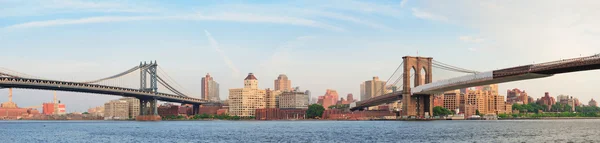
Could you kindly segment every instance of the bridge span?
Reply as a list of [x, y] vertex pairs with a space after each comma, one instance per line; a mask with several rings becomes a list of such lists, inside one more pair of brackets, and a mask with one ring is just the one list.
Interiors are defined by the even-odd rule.
[[[0, 88], [18, 88], [29, 89], [50, 90], [76, 92], [112, 95], [136, 98], [140, 100], [140, 117], [145, 118], [144, 120], [160, 120], [157, 109], [157, 100], [193, 105], [193, 113], [198, 114], [200, 104], [207, 104], [212, 102], [202, 99], [193, 98], [176, 89], [168, 83], [168, 80], [164, 80], [159, 74], [159, 68], [156, 62], [150, 62], [149, 64], [143, 63], [130, 69], [118, 74], [97, 80], [78, 82], [43, 79], [31, 76], [26, 76], [0, 71]], [[110, 80], [114, 80], [137, 72], [134, 71], [139, 71], [140, 82], [139, 89], [110, 85], [102, 85], [101, 82]], [[158, 91], [158, 84], [175, 94], [171, 94]], [[170, 78], [167, 74], [166, 76]]]
[[[399, 100], [403, 100], [403, 94], [408, 94], [412, 96], [429, 95], [442, 93], [453, 90], [484, 85], [526, 80], [549, 77], [558, 74], [594, 70], [600, 69], [600, 53], [592, 56], [575, 58], [536, 64], [520, 66], [485, 72], [474, 73], [469, 75], [433, 82], [417, 86], [413, 88], [409, 88], [407, 93], [406, 86], [404, 91], [400, 91], [387, 94], [372, 98], [364, 101], [356, 102], [351, 106], [351, 110], [362, 110], [368, 107], [379, 105], [386, 103], [391, 103]], [[404, 82], [409, 83], [406, 78]]]

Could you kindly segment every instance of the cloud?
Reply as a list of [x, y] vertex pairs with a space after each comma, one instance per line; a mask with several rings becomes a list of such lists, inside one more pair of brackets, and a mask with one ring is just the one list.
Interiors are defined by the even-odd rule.
[[218, 43], [206, 29], [205, 32], [205, 33], [211, 45], [211, 47], [215, 49], [223, 59], [224, 61], [231, 70], [232, 71], [232, 75], [234, 78], [240, 76], [240, 72], [233, 63], [228, 57], [220, 48]]
[[403, 0], [400, 2], [400, 6], [402, 7], [406, 6], [404, 5], [409, 1], [407, 0]]
[[[402, 13], [398, 8], [397, 3], [383, 4], [379, 4], [361, 1], [347, 0], [334, 0], [330, 1], [322, 2], [324, 1], [318, 1], [322, 7], [329, 9], [346, 10], [354, 12], [367, 13], [371, 14], [375, 14], [394, 17], [398, 18], [401, 17], [401, 13]], [[382, 1], [377, 1], [380, 2]]]
[[389, 30], [392, 29], [388, 27], [383, 25], [372, 22], [365, 20], [360, 19], [355, 17], [342, 14], [338, 13], [322, 11], [307, 11], [309, 10], [303, 12], [316, 16], [331, 18], [333, 19], [351, 22], [362, 25], [377, 29], [382, 30]]
[[100, 23], [121, 22], [134, 21], [157, 20], [182, 20], [205, 21], [227, 21], [236, 22], [259, 23], [269, 23], [293, 25], [320, 28], [335, 31], [346, 31], [342, 28], [338, 27], [315, 21], [307, 19], [284, 16], [271, 16], [250, 14], [238, 13], [218, 13], [220, 14], [208, 15], [197, 14], [193, 15], [167, 16], [109, 16], [89, 17], [77, 19], [61, 19], [29, 22], [7, 26], [5, 29], [13, 29], [28, 28], [45, 27], [67, 25]]
[[459, 40], [460, 40], [467, 43], [479, 43], [484, 42], [484, 39], [479, 37], [465, 36], [459, 36]]
[[446, 21], [449, 20], [445, 17], [440, 15], [436, 15], [425, 11], [423, 11], [418, 8], [412, 8], [413, 15], [418, 18], [430, 20], [442, 21]]
[[88, 12], [99, 13], [146, 13], [159, 11], [157, 7], [150, 8], [143, 3], [137, 3], [133, 4], [121, 1], [94, 1], [72, 0], [30, 0], [26, 1], [0, 1], [0, 7], [5, 7], [0, 9], [0, 17], [34, 16], [48, 15], [52, 14], [69, 13], [84, 13]]

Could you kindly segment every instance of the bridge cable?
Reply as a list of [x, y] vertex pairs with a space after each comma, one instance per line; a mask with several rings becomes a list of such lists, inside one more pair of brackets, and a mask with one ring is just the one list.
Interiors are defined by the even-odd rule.
[[100, 79], [96, 80], [88, 81], [80, 82], [83, 83], [96, 83], [111, 79], [119, 78], [120, 77], [126, 75], [135, 71], [141, 68], [144, 68], [148, 66], [136, 66], [132, 68], [121, 73], [115, 75]]
[[170, 76], [168, 76], [170, 75], [166, 73], [168, 72], [165, 72], [159, 65], [158, 67], [158, 71], [165, 75], [166, 76], [166, 80], [170, 82], [175, 83], [175, 85], [184, 90], [186, 93], [191, 94], [191, 92], [184, 87], [182, 86], [177, 82]]
[[381, 94], [382, 96], [384, 92], [383, 91], [386, 87], [388, 82], [391, 80], [391, 79], [397, 72], [402, 66], [404, 63], [403, 61], [396, 69], [390, 77], [386, 81], [383, 87], [381, 89], [380, 88], [378, 92], [375, 92], [375, 94], [379, 93], [383, 93]]

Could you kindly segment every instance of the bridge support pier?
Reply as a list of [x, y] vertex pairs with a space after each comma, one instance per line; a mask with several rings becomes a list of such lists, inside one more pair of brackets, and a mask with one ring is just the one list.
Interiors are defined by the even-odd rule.
[[193, 110], [192, 116], [193, 115], [197, 115], [199, 112], [200, 104], [193, 104], [193, 108], [192, 106]]
[[155, 99], [139, 99], [140, 101], [140, 115], [136, 117], [136, 120], [139, 121], [160, 121], [162, 118], [158, 115], [157, 108], [157, 100]]
[[423, 117], [432, 117], [433, 113], [432, 100], [433, 95], [416, 95], [404, 94], [402, 100], [402, 110], [401, 115], [404, 116], [415, 116], [420, 118]]

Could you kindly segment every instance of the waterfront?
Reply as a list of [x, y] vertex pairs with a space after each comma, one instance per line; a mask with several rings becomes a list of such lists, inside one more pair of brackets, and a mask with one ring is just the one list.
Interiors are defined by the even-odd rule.
[[600, 142], [600, 129], [600, 119], [582, 119], [580, 120], [524, 120], [502, 121], [173, 121], [151, 122], [119, 121], [0, 121], [0, 137], [6, 143], [21, 142]]

